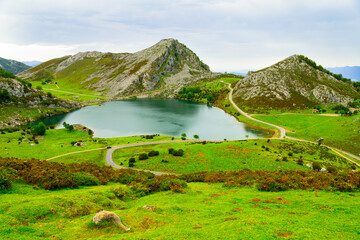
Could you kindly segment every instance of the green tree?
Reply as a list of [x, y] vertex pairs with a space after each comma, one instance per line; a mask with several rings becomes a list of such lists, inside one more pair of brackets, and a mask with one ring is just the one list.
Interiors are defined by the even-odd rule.
[[46, 131], [46, 127], [44, 123], [42, 122], [39, 123], [33, 127], [32, 132], [33, 133], [37, 134], [38, 135], [44, 135]]
[[199, 137], [196, 133], [193, 137], [195, 138], [193, 139], [199, 139]]
[[186, 133], [182, 133], [181, 136], [183, 137], [187, 137]]

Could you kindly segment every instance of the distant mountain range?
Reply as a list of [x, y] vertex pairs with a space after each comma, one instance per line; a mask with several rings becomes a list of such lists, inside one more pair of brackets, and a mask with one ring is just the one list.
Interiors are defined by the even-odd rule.
[[26, 70], [31, 68], [31, 67], [21, 62], [13, 60], [11, 60], [3, 58], [0, 57], [0, 68], [2, 68], [5, 70], [14, 74], [17, 74], [22, 72]]
[[352, 80], [353, 81], [360, 81], [360, 66], [353, 66], [351, 67], [348, 66], [344, 67], [340, 67], [326, 68], [336, 74], [341, 74], [346, 78], [348, 78]]
[[39, 61], [33, 60], [35, 61], [23, 61], [21, 62], [31, 67], [34, 67], [42, 63], [43, 62]]

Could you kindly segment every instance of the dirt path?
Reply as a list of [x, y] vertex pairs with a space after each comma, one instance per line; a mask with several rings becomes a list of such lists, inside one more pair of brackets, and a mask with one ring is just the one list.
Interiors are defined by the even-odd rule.
[[[193, 142], [197, 142], [197, 140], [175, 140], [173, 141], [163, 141], [153, 142], [139, 143], [123, 145], [113, 147], [107, 151], [106, 156], [106, 163], [111, 166], [118, 169], [128, 169], [128, 167], [124, 167], [116, 164], [113, 160], [113, 152], [118, 149], [141, 146], [150, 145], [162, 144], [171, 143]], [[176, 174], [161, 172], [147, 170], [139, 169], [130, 168], [134, 170], [141, 171], [150, 172], [157, 176], [162, 175], [174, 175]]]
[[76, 152], [72, 152], [60, 155], [47, 159], [45, 160], [47, 161], [55, 159], [61, 157], [74, 154], [80, 153], [93, 151], [102, 150], [106, 149], [106, 147], [102, 148], [99, 148], [87, 150], [79, 151]]
[[256, 119], [250, 116], [239, 108], [232, 100], [233, 88], [232, 88], [230, 83], [223, 82], [223, 83], [228, 84], [228, 88], [231, 90], [229, 96], [229, 100], [230, 102], [237, 111], [241, 114], [247, 118], [257, 122], [261, 123], [277, 128], [280, 132], [280, 139], [285, 138], [286, 132], [287, 131], [283, 128], [279, 126], [269, 123]]
[[[280, 139], [285, 138], [291, 139], [297, 141], [305, 142], [313, 144], [319, 144], [308, 140], [298, 139], [286, 136], [286, 132], [285, 128], [272, 124], [256, 119], [250, 116], [239, 108], [238, 107], [233, 101], [232, 98], [233, 89], [229, 83], [224, 82], [222, 83], [228, 84], [229, 89], [231, 90], [229, 96], [229, 100], [236, 110], [238, 110], [241, 114], [249, 119], [277, 128], [281, 132]], [[340, 156], [357, 165], [358, 166], [360, 166], [360, 164], [343, 155], [344, 154], [353, 158], [360, 161], [360, 157], [342, 150], [329, 146], [323, 144], [323, 146], [325, 146], [329, 148]]]

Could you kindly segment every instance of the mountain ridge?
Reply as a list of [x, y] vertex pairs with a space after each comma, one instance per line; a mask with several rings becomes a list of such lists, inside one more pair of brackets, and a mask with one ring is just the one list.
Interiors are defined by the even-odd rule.
[[291, 109], [302, 108], [309, 108], [321, 104], [336, 103], [346, 105], [355, 99], [360, 97], [360, 94], [348, 83], [339, 80], [324, 71], [315, 68], [308, 63], [310, 59], [304, 60], [306, 58], [301, 55], [293, 55], [269, 67], [253, 72], [249, 72], [244, 79], [237, 83], [234, 90], [234, 97], [238, 104], [247, 106], [252, 109], [261, 108], [287, 108]]
[[210, 71], [209, 67], [201, 61], [197, 55], [183, 44], [174, 39], [163, 39], [154, 45], [143, 50], [133, 53], [104, 53], [96, 51], [81, 52], [74, 55], [64, 57], [50, 60], [24, 72], [19, 75], [22, 79], [36, 81], [43, 80], [47, 78], [58, 81], [66, 81], [72, 84], [76, 83], [84, 87], [101, 92], [105, 95], [114, 97], [119, 96], [127, 96], [157, 90], [167, 91], [166, 96], [171, 95], [176, 88], [180, 88], [199, 79], [213, 75]]
[[30, 69], [31, 67], [21, 62], [14, 60], [7, 59], [3, 58], [0, 57], [0, 68], [2, 68], [6, 71], [11, 72], [16, 75], [17, 74], [26, 70]]

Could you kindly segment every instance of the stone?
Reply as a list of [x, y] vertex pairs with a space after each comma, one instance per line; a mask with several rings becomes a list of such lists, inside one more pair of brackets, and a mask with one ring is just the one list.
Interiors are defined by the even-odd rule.
[[126, 226], [122, 223], [120, 218], [119, 217], [119, 216], [112, 212], [106, 211], [100, 211], [93, 217], [93, 221], [96, 225], [97, 224], [104, 220], [109, 219], [113, 219], [113, 221], [126, 231], [130, 231], [130, 228]]

